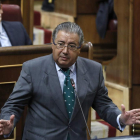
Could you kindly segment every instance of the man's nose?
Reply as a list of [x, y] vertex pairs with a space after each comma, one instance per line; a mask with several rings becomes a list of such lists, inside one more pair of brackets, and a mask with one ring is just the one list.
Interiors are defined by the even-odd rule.
[[64, 48], [62, 52], [64, 53], [68, 53], [68, 47], [66, 46], [64, 46]]

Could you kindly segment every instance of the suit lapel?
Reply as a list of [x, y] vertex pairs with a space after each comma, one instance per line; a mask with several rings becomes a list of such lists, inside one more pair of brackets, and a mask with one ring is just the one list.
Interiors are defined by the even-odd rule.
[[[47, 63], [44, 69], [44, 73], [46, 78], [44, 79], [49, 80], [45, 82], [48, 83], [52, 96], [53, 99], [55, 103], [59, 109], [63, 114], [65, 117], [60, 119], [65, 119], [69, 120], [65, 105], [61, 88], [59, 80], [56, 69], [54, 60], [53, 59], [52, 55], [51, 54], [48, 60], [47, 58]], [[89, 82], [88, 83], [88, 79], [86, 75], [87, 70], [83, 64], [81, 60], [78, 57], [76, 65], [77, 67], [77, 92], [80, 102], [81, 106], [86, 96]], [[76, 99], [73, 113], [71, 118], [70, 121], [72, 121], [78, 112], [80, 108], [77, 98], [76, 96]]]
[[14, 39], [17, 37], [15, 35], [17, 34], [18, 36], [18, 31], [16, 34], [16, 30], [12, 29], [14, 28], [11, 28], [9, 24], [6, 23], [8, 22], [2, 21], [2, 25], [6, 32], [8, 37], [9, 37], [10, 43], [11, 41], [12, 46], [15, 46], [16, 44], [16, 40], [18, 39]]
[[[62, 92], [59, 80], [56, 69], [54, 60], [53, 59], [52, 54], [51, 57], [50, 57], [45, 69], [44, 70], [45, 74], [46, 75], [44, 76], [49, 78], [45, 78], [49, 81], [46, 83], [48, 83], [51, 93], [53, 99], [56, 105], [63, 114], [65, 116], [65, 120], [67, 118], [68, 120], [68, 114], [67, 114], [65, 105]], [[49, 67], [48, 65], [49, 63]], [[62, 119], [64, 119], [63, 117]]]
[[[81, 60], [81, 59], [78, 58], [77, 61], [77, 94], [79, 98], [79, 99], [81, 106], [86, 96], [89, 82], [88, 83], [88, 78], [86, 76], [87, 69], [86, 69]], [[70, 121], [72, 121], [76, 115], [80, 108], [77, 98], [76, 96], [75, 106], [74, 109], [73, 114]]]

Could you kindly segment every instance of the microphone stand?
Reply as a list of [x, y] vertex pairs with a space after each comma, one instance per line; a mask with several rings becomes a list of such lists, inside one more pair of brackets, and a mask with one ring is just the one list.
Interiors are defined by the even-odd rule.
[[73, 79], [69, 79], [71, 80], [72, 87], [73, 85], [74, 91], [76, 96], [81, 110], [84, 120], [85, 124], [86, 124], [86, 128], [87, 128], [90, 139], [91, 140], [91, 135], [88, 127], [86, 121], [83, 111], [83, 109], [82, 109], [80, 101], [75, 88], [75, 84]]

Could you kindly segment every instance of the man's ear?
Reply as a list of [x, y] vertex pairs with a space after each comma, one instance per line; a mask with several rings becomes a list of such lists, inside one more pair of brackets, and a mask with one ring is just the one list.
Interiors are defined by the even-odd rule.
[[51, 42], [53, 45], [53, 38], [51, 38]]
[[52, 43], [52, 51], [54, 47], [54, 46]]
[[81, 51], [81, 47], [79, 50], [78, 48], [78, 55], [79, 55]]
[[53, 43], [52, 45], [52, 51], [53, 49]]

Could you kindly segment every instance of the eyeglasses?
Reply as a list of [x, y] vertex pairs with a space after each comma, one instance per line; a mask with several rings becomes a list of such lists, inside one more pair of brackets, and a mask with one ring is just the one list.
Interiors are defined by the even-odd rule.
[[68, 44], [70, 45], [65, 46], [65, 43], [61, 42], [58, 42], [56, 45], [54, 41], [53, 39], [53, 44], [57, 46], [55, 47], [58, 49], [64, 49], [66, 47], [71, 50], [74, 51], [75, 51], [81, 47], [82, 46], [77, 47], [77, 46], [73, 44]]

